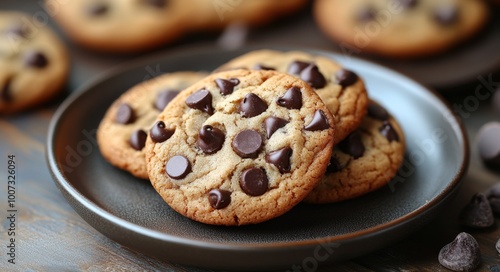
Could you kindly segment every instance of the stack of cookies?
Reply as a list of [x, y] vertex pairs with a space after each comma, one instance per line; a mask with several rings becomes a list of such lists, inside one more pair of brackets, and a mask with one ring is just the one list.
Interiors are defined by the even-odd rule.
[[[139, 84], [125, 93], [112, 104], [99, 126], [97, 136], [101, 153], [112, 164], [150, 182], [169, 206], [184, 216], [203, 223], [219, 225], [242, 225], [259, 223], [281, 215], [300, 203], [332, 203], [357, 197], [382, 187], [394, 177], [403, 160], [405, 145], [402, 130], [394, 118], [379, 104], [369, 99], [362, 79], [355, 73], [344, 68], [329, 58], [298, 51], [283, 52], [267, 50], [261, 50], [247, 53], [223, 65], [210, 75], [194, 72], [174, 72]], [[111, 143], [105, 140], [120, 134], [121, 140]]]

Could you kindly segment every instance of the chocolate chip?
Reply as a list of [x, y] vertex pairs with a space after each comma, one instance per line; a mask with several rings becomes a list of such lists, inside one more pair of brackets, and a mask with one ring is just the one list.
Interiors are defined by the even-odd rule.
[[157, 121], [153, 126], [150, 131], [150, 136], [153, 142], [158, 143], [159, 143], [163, 142], [167, 140], [174, 134], [175, 130], [171, 130], [167, 129], [165, 123], [162, 121]]
[[214, 111], [212, 105], [212, 96], [210, 92], [204, 89], [202, 89], [192, 94], [186, 99], [185, 103], [191, 108], [200, 110], [209, 114], [212, 115]]
[[9, 77], [4, 84], [0, 90], [0, 100], [7, 102], [13, 101], [12, 100], [12, 96], [10, 86], [13, 78]]
[[375, 20], [376, 16], [376, 13], [373, 7], [369, 6], [365, 6], [358, 11], [356, 15], [356, 19], [361, 22], [367, 22]]
[[296, 60], [289, 64], [288, 71], [287, 73], [294, 75], [300, 75], [300, 74], [305, 68], [311, 64], [312, 63], [301, 61]]
[[291, 171], [291, 165], [290, 158], [293, 152], [291, 148], [290, 147], [286, 147], [272, 152], [266, 155], [266, 161], [271, 164], [275, 165], [282, 174], [286, 173]]
[[305, 126], [304, 130], [310, 131], [314, 131], [328, 129], [330, 126], [324, 112], [320, 110], [316, 110], [314, 114], [313, 118], [309, 124]]
[[244, 171], [240, 177], [240, 186], [243, 191], [248, 195], [253, 196], [259, 196], [264, 194], [268, 189], [268, 179], [266, 173], [262, 169], [258, 168], [251, 168]]
[[267, 66], [261, 64], [258, 64], [254, 65], [252, 69], [255, 70], [276, 70], [275, 68]]
[[334, 156], [333, 155], [330, 159], [329, 164], [326, 171], [328, 173], [334, 173], [338, 172], [343, 169], [343, 165], [339, 162], [338, 158]]
[[222, 148], [225, 139], [225, 135], [220, 129], [213, 127], [209, 125], [204, 125], [200, 130], [197, 142], [197, 146], [206, 154], [212, 154], [216, 152]]
[[500, 214], [500, 182], [499, 182], [489, 188], [485, 194], [489, 202], [491, 208], [494, 213], [499, 214]]
[[126, 103], [122, 103], [117, 110], [115, 117], [115, 122], [121, 124], [129, 124], [134, 122], [135, 120], [135, 113], [131, 106]]
[[381, 126], [379, 130], [382, 135], [386, 137], [389, 142], [395, 141], [399, 141], [399, 137], [397, 133], [393, 127], [388, 121], [384, 121], [382, 126]]
[[240, 157], [245, 158], [256, 158], [261, 150], [263, 142], [261, 135], [257, 131], [248, 129], [249, 130], [244, 130], [238, 133], [232, 142], [232, 147], [235, 153], [237, 153]]
[[109, 5], [108, 7], [107, 3], [101, 2], [97, 2], [99, 3], [95, 3], [87, 8], [86, 10], [86, 14], [92, 17], [98, 17], [108, 13], [109, 9]]
[[46, 56], [43, 53], [34, 51], [30, 51], [25, 54], [24, 59], [24, 64], [29, 67], [38, 68], [43, 68], [47, 66], [48, 64], [48, 60]]
[[414, 8], [418, 3], [418, 0], [398, 0], [398, 2], [403, 8], [408, 9]]
[[468, 204], [463, 208], [459, 216], [459, 222], [463, 225], [467, 227], [478, 228], [484, 228], [492, 226], [494, 223], [494, 218], [493, 213], [488, 200], [485, 195], [481, 193], [476, 193], [472, 198]]
[[177, 96], [179, 92], [174, 90], [164, 90], [166, 91], [162, 91], [157, 94], [156, 97], [154, 104], [155, 108], [159, 110], [159, 111], [163, 111], [165, 107], [169, 104], [171, 100]]
[[300, 88], [294, 86], [294, 87], [289, 88], [285, 94], [281, 97], [276, 100], [277, 104], [288, 109], [300, 109], [302, 106], [302, 94]]
[[176, 155], [169, 159], [166, 165], [166, 171], [167, 175], [173, 179], [181, 179], [187, 176], [191, 171], [191, 165], [189, 161], [186, 157], [180, 155]]
[[138, 151], [142, 150], [144, 148], [146, 141], [147, 137], [147, 133], [145, 131], [141, 130], [136, 130], [138, 131], [133, 132], [129, 140], [129, 143], [131, 147]]
[[226, 207], [230, 204], [231, 200], [231, 192], [226, 190], [218, 189], [213, 189], [209, 192], [208, 196], [209, 202], [212, 208], [217, 209], [222, 209]]
[[368, 107], [367, 108], [367, 112], [370, 117], [383, 121], [388, 120], [390, 116], [386, 109], [376, 103], [369, 103]]
[[498, 171], [500, 168], [500, 122], [489, 122], [480, 127], [478, 132], [476, 141], [479, 155], [482, 161], [486, 166]]
[[338, 144], [339, 149], [343, 152], [350, 155], [351, 156], [355, 159], [360, 158], [358, 157], [364, 156], [363, 155], [365, 151], [365, 147], [361, 139], [361, 135], [358, 131], [354, 131]]
[[454, 24], [458, 21], [459, 17], [459, 11], [457, 6], [450, 4], [446, 5], [443, 5], [439, 6], [435, 9], [433, 14], [434, 18], [435, 21], [441, 25], [445, 26], [449, 26]]
[[166, 4], [166, 0], [143, 0], [144, 3], [157, 8], [163, 8]]
[[467, 233], [463, 232], [458, 234], [454, 240], [450, 243], [446, 245], [440, 250], [438, 258], [440, 264], [445, 267], [451, 270], [456, 271], [472, 271], [477, 268], [479, 264], [481, 259], [481, 255], [479, 246], [475, 238]]
[[243, 117], [253, 117], [259, 115], [267, 109], [267, 105], [266, 102], [256, 95], [252, 93], [248, 93], [244, 98], [240, 104], [239, 109], [239, 110], [242, 114]]
[[274, 133], [274, 132], [280, 128], [284, 127], [287, 123], [288, 125], [288, 121], [284, 119], [276, 117], [267, 117], [264, 122], [264, 126], [266, 133], [267, 139], [269, 139]]
[[300, 78], [314, 88], [321, 88], [325, 86], [326, 84], [326, 80], [319, 70], [319, 69], [315, 64], [311, 64], [305, 68], [300, 74]]
[[215, 82], [220, 90], [221, 94], [224, 95], [232, 94], [234, 90], [234, 87], [238, 85], [241, 82], [236, 78], [231, 78], [226, 80], [226, 79], [217, 78], [216, 80], [215, 78]]
[[355, 73], [351, 71], [344, 69], [340, 69], [342, 70], [338, 70], [335, 74], [335, 82], [340, 85], [344, 88], [352, 85], [357, 82], [358, 78], [358, 75]]

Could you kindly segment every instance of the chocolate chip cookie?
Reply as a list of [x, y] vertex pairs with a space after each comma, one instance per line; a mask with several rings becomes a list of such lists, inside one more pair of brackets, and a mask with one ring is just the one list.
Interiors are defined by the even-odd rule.
[[396, 174], [404, 158], [405, 146], [404, 135], [399, 125], [386, 109], [374, 101], [369, 101], [368, 112], [359, 128], [351, 134], [334, 148], [327, 171], [319, 183], [304, 201], [310, 203], [326, 203], [337, 202], [357, 197], [375, 190], [387, 184]]
[[218, 68], [218, 70], [225, 70], [237, 68], [243, 68], [269, 70], [275, 70], [293, 75], [307, 82], [310, 86], [314, 88], [329, 110], [335, 118], [336, 135], [334, 142], [335, 144], [339, 142], [355, 129], [361, 122], [366, 112], [366, 108], [368, 103], [368, 97], [363, 80], [354, 72], [344, 68], [333, 60], [322, 56], [318, 56], [304, 52], [298, 51], [292, 51], [284, 52], [272, 50], [258, 50], [247, 53], [232, 60]]
[[69, 59], [65, 48], [54, 33], [47, 27], [41, 24], [28, 14], [16, 12], [0, 12], [0, 113], [11, 113], [23, 111], [48, 101], [58, 95], [66, 81], [69, 70]]
[[370, 1], [362, 0], [345, 1], [341, 0], [319, 0], [314, 2], [314, 13], [317, 23], [324, 33], [337, 42], [345, 51], [358, 53], [362, 52], [376, 54], [391, 57], [407, 58], [427, 56], [445, 51], [469, 38], [480, 30], [486, 24], [489, 14], [485, 1], [469, 0], [377, 0]]
[[103, 157], [113, 165], [130, 173], [139, 178], [148, 179], [148, 173], [147, 175], [144, 147], [147, 135], [158, 115], [165, 107], [181, 90], [202, 79], [207, 75], [203, 73], [187, 72], [176, 72], [162, 75], [139, 84], [124, 93], [109, 107], [98, 128], [97, 135], [98, 146]]
[[305, 82], [292, 76], [274, 71], [232, 70], [213, 74], [181, 92], [165, 109], [159, 116], [151, 131], [146, 143], [146, 158], [150, 180], [155, 189], [172, 208], [184, 216], [203, 223], [221, 225], [242, 225], [259, 223], [281, 215], [301, 201], [314, 187], [322, 176], [330, 159], [333, 146], [334, 128], [333, 117], [314, 90]]

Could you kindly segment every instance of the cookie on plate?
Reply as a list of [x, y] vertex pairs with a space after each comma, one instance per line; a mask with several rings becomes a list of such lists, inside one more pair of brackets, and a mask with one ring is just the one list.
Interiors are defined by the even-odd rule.
[[0, 113], [13, 113], [23, 111], [49, 101], [59, 94], [67, 79], [69, 68], [69, 59], [66, 49], [55, 34], [47, 27], [34, 20], [32, 16], [18, 12], [2, 12], [0, 14]]
[[191, 12], [190, 6], [185, 4], [189, 1], [179, 0], [123, 0], [119, 1], [109, 0], [74, 0], [70, 1], [56, 0], [45, 0], [45, 6], [48, 13], [55, 18], [59, 25], [64, 31], [69, 36], [76, 42], [94, 50], [114, 52], [135, 52], [157, 47], [168, 42], [174, 41], [181, 37], [189, 27]]
[[330, 163], [324, 176], [311, 193], [305, 198], [304, 202], [313, 203], [328, 203], [337, 202], [357, 197], [373, 191], [387, 184], [396, 174], [404, 159], [405, 147], [405, 141], [403, 132], [396, 120], [390, 115], [388, 111], [375, 101], [371, 100], [368, 107], [368, 112], [360, 127], [334, 148]]
[[344, 68], [333, 60], [323, 56], [315, 55], [299, 51], [292, 51], [284, 52], [272, 50], [258, 50], [247, 53], [232, 60], [218, 68], [218, 70], [225, 70], [241, 68], [271, 70], [275, 70], [288, 73], [300, 78], [305, 81], [314, 88], [329, 110], [335, 118], [336, 136], [334, 142], [336, 144], [342, 140], [360, 124], [366, 112], [366, 108], [368, 103], [368, 97], [363, 80], [355, 73]]
[[133, 87], [121, 95], [109, 108], [105, 114], [97, 130], [97, 140], [99, 148], [103, 157], [113, 165], [128, 172], [137, 177], [143, 179], [148, 179], [144, 151], [144, 147], [147, 135], [158, 115], [165, 107], [181, 90], [202, 79], [207, 75], [203, 73], [184, 71], [186, 72], [176, 72], [165, 74], [143, 82]]
[[489, 16], [486, 4], [480, 0], [355, 0], [350, 1], [336, 0], [319, 0], [314, 2], [314, 16], [319, 26], [325, 34], [341, 44], [340, 46], [350, 51], [376, 54], [391, 57], [408, 58], [426, 56], [445, 51], [470, 37], [479, 31], [485, 24]]
[[312, 190], [324, 173], [332, 152], [334, 132], [333, 117], [312, 88], [305, 82], [295, 77], [274, 71], [233, 70], [213, 74], [181, 92], [165, 109], [159, 116], [150, 133], [146, 143], [146, 159], [151, 183], [164, 200], [176, 211], [189, 218], [203, 223], [219, 225], [242, 225], [259, 223], [281, 215], [300, 202]]

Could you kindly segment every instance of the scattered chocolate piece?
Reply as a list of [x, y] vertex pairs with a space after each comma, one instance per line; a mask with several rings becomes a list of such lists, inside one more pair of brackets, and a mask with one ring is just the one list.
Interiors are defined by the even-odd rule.
[[306, 125], [304, 129], [308, 131], [314, 131], [328, 129], [330, 126], [328, 122], [328, 120], [323, 111], [320, 110], [316, 110], [312, 120], [311, 121], [308, 125]]
[[494, 265], [489, 267], [489, 271], [492, 272], [500, 272], [500, 264], [498, 265]]
[[389, 120], [390, 116], [386, 109], [379, 105], [375, 103], [369, 103], [368, 107], [367, 108], [367, 112], [370, 117], [383, 121]]
[[343, 169], [343, 167], [340, 163], [338, 159], [334, 156], [333, 155], [330, 159], [329, 166], [328, 164], [326, 172], [329, 173], [334, 173], [338, 172]]
[[166, 91], [162, 91], [157, 94], [156, 97], [154, 104], [155, 108], [160, 111], [163, 111], [166, 106], [170, 103], [170, 101], [178, 95], [179, 91], [171, 90], [164, 90]]
[[454, 240], [450, 243], [446, 245], [440, 250], [438, 258], [440, 264], [445, 267], [451, 270], [456, 271], [472, 271], [477, 268], [480, 263], [481, 258], [481, 254], [479, 246], [475, 238], [467, 233], [463, 232], [458, 234]]
[[289, 64], [288, 71], [287, 73], [294, 75], [300, 75], [301, 72], [312, 63], [301, 61], [296, 60]]
[[243, 117], [253, 117], [259, 115], [266, 110], [268, 106], [267, 106], [266, 102], [256, 95], [252, 93], [248, 93], [241, 102], [240, 105], [239, 110], [242, 114]]
[[435, 9], [433, 14], [434, 18], [435, 21], [441, 25], [445, 26], [449, 26], [454, 24], [458, 21], [459, 17], [459, 11], [457, 6], [450, 4], [446, 4], [448, 5], [443, 5], [439, 6]]
[[207, 113], [211, 116], [214, 112], [214, 110], [212, 106], [212, 96], [210, 92], [204, 89], [202, 89], [190, 95], [185, 101], [186, 105], [194, 109], [197, 109]]
[[165, 123], [162, 121], [157, 121], [153, 126], [150, 131], [150, 136], [153, 141], [153, 142], [158, 143], [163, 142], [167, 140], [174, 134], [175, 130], [171, 130], [167, 129]]
[[232, 148], [240, 157], [245, 158], [256, 158], [261, 150], [263, 143], [262, 136], [257, 131], [248, 129], [240, 132], [236, 135], [232, 142]]
[[395, 141], [399, 141], [399, 137], [392, 125], [387, 121], [384, 121], [382, 125], [379, 130], [382, 135], [386, 137], [389, 142]]
[[134, 122], [135, 120], [135, 115], [134, 111], [130, 105], [126, 103], [122, 103], [118, 108], [116, 113], [115, 120], [116, 123], [125, 124], [129, 124]]
[[265, 66], [261, 64], [257, 64], [255, 65], [254, 65], [252, 69], [255, 70], [276, 70], [275, 68], [267, 66]]
[[282, 174], [286, 173], [291, 171], [291, 165], [290, 158], [292, 154], [293, 150], [289, 147], [287, 147], [271, 152], [266, 155], [266, 161], [271, 164], [275, 165]]
[[302, 94], [300, 88], [294, 86], [290, 88], [289, 88], [285, 94], [281, 97], [276, 100], [277, 104], [288, 109], [300, 109], [302, 106]]
[[165, 7], [166, 3], [166, 0], [143, 0], [144, 3], [157, 8], [161, 8]]
[[225, 138], [224, 133], [219, 129], [209, 125], [204, 125], [200, 130], [197, 142], [197, 146], [206, 154], [212, 154], [216, 152], [222, 148]]
[[191, 171], [191, 165], [189, 161], [186, 157], [178, 155], [176, 155], [169, 159], [169, 160], [166, 165], [166, 171], [167, 175], [173, 179], [181, 179], [187, 176]]
[[323, 88], [326, 84], [326, 80], [319, 70], [319, 68], [314, 64], [310, 64], [310, 65], [303, 69], [300, 74], [300, 78], [314, 88], [318, 89], [319, 88]]
[[339, 149], [343, 152], [350, 155], [355, 159], [359, 158], [359, 157], [363, 156], [365, 149], [365, 147], [361, 139], [361, 135], [358, 131], [354, 131], [338, 144]]
[[477, 142], [479, 155], [485, 165], [491, 168], [496, 170], [500, 169], [500, 122], [490, 122], [483, 125], [478, 132], [477, 137]]
[[231, 200], [231, 192], [226, 190], [218, 189], [212, 189], [209, 193], [208, 197], [211, 207], [215, 209], [222, 209], [226, 207], [230, 204]]
[[106, 3], [102, 2], [98, 3], [95, 3], [87, 8], [86, 10], [86, 14], [92, 17], [97, 17], [101, 16], [105, 14], [109, 11], [109, 7]]
[[267, 117], [264, 122], [264, 126], [266, 133], [267, 139], [269, 139], [278, 129], [283, 127], [287, 124], [290, 123], [286, 120], [281, 118], [275, 117]]
[[376, 16], [376, 13], [373, 7], [369, 6], [365, 6], [357, 12], [356, 17], [356, 19], [360, 22], [367, 22], [375, 20]]
[[145, 145], [147, 137], [147, 133], [145, 131], [141, 130], [137, 130], [131, 134], [129, 141], [130, 146], [136, 150], [139, 151], [143, 149]]
[[43, 53], [35, 51], [29, 51], [25, 54], [24, 58], [24, 62], [25, 66], [36, 68], [43, 68], [47, 66], [48, 64], [48, 60], [46, 56]]
[[355, 73], [349, 70], [343, 69], [339, 70], [335, 73], [335, 82], [340, 85], [344, 88], [352, 85], [357, 82], [358, 79], [358, 75]]
[[463, 208], [459, 216], [459, 223], [467, 227], [476, 228], [486, 228], [492, 226], [495, 222], [493, 213], [488, 200], [484, 194], [480, 193], [476, 193], [472, 198], [468, 204]]
[[8, 102], [12, 101], [12, 97], [10, 87], [12, 81], [12, 77], [9, 77], [4, 84], [0, 90], [0, 100], [7, 102]]
[[215, 82], [218, 87], [219, 88], [222, 95], [226, 95], [230, 94], [234, 91], [234, 87], [238, 85], [241, 82], [236, 78], [231, 78], [226, 80], [226, 79], [217, 78], [216, 80], [215, 78]]
[[413, 8], [418, 4], [418, 0], [398, 0], [399, 4], [403, 7], [407, 9], [409, 9]]
[[260, 168], [252, 168], [245, 170], [242, 174], [240, 178], [240, 186], [243, 191], [247, 194], [251, 196], [259, 196], [264, 194], [268, 189], [268, 179], [266, 173]]

